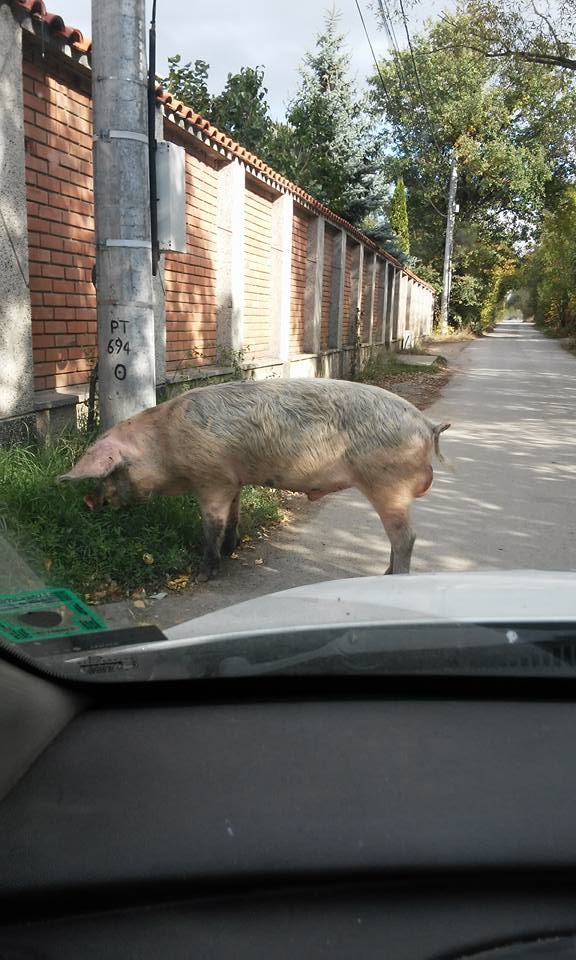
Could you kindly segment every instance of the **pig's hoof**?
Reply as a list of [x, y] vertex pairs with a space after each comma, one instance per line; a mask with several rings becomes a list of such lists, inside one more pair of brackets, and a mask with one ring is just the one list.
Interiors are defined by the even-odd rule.
[[208, 567], [203, 565], [200, 568], [196, 577], [196, 583], [203, 583], [207, 582], [212, 579], [214, 579], [217, 573], [217, 567]]
[[226, 537], [223, 543], [221, 551], [222, 556], [229, 557], [236, 549], [240, 542], [240, 537], [236, 534], [230, 537]]

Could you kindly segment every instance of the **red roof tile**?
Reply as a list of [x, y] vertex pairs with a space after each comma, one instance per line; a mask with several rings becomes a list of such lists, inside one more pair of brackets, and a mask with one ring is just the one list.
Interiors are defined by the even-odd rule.
[[0, 0], [0, 2], [7, 3], [14, 10], [31, 17], [33, 21], [42, 22], [50, 34], [59, 39], [63, 40], [82, 54], [88, 54], [91, 49], [91, 41], [85, 38], [80, 30], [66, 24], [61, 16], [48, 11], [43, 0]]

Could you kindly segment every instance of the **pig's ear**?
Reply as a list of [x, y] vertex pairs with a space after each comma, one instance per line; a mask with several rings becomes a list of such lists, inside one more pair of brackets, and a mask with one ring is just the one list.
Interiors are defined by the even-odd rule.
[[58, 482], [69, 481], [78, 481], [86, 479], [103, 479], [110, 475], [114, 470], [126, 462], [126, 458], [118, 442], [109, 438], [103, 438], [94, 443], [69, 472], [58, 477]]

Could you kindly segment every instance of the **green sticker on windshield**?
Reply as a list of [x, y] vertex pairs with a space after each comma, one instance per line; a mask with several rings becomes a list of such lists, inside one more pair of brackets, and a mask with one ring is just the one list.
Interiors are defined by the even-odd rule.
[[69, 590], [58, 588], [47, 588], [42, 590], [0, 595], [0, 637], [15, 643], [23, 643], [45, 639], [94, 632], [108, 629], [106, 623], [74, 594]]

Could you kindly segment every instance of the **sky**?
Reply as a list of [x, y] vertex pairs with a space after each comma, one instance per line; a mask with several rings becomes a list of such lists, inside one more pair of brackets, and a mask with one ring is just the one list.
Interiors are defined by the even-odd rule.
[[[236, 73], [243, 66], [264, 66], [264, 83], [268, 90], [267, 99], [273, 119], [282, 119], [288, 102], [297, 89], [298, 71], [304, 52], [313, 48], [317, 34], [322, 31], [325, 15], [332, 6], [331, 0], [272, 0], [267, 4], [221, 0], [217, 3], [182, 0], [157, 0], [157, 73], [164, 76], [168, 71], [167, 58], [180, 53], [184, 62], [202, 59], [210, 64], [209, 87], [213, 94], [221, 92], [229, 72]], [[355, 0], [336, 0], [335, 4], [351, 58], [351, 75], [361, 83], [373, 68], [373, 62]], [[85, 36], [91, 36], [91, 0], [48, 0], [46, 5], [51, 12], [61, 15], [67, 24], [79, 28]], [[358, 0], [377, 56], [386, 54], [385, 34], [378, 27], [370, 0]], [[428, 12], [441, 6], [440, 0], [426, 0], [420, 5]], [[146, 0], [147, 27], [150, 19], [151, 0]], [[398, 27], [397, 31], [399, 42], [402, 34]]]

